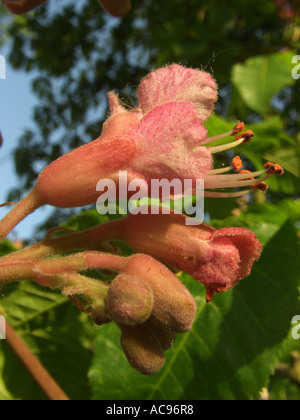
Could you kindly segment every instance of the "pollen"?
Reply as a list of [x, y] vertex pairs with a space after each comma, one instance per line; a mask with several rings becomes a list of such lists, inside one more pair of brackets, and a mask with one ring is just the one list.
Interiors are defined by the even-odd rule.
[[254, 184], [250, 187], [253, 189], [257, 189], [263, 191], [267, 191], [268, 187], [268, 185], [264, 182], [260, 182], [256, 184]]
[[241, 122], [237, 123], [233, 130], [231, 135], [233, 136], [237, 136], [236, 135], [244, 130], [245, 126], [244, 122], [239, 121]]
[[272, 162], [267, 162], [264, 166], [264, 167], [267, 171], [267, 173], [273, 175], [271, 174], [281, 175], [285, 172], [284, 171], [282, 167], [278, 164], [270, 163]]
[[238, 140], [242, 138], [244, 138], [244, 142], [242, 143], [246, 143], [252, 140], [254, 136], [253, 132], [252, 130], [248, 130], [244, 132], [235, 136], [236, 140]]
[[243, 167], [243, 163], [241, 158], [239, 157], [241, 156], [235, 156], [232, 162], [232, 166], [235, 172], [239, 172]]

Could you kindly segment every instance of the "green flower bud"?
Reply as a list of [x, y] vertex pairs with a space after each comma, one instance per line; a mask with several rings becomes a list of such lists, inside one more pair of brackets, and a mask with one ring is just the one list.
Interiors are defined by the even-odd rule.
[[152, 311], [154, 299], [152, 290], [150, 286], [136, 276], [134, 276], [123, 274], [119, 274], [112, 282], [109, 288], [107, 296], [107, 309], [113, 319], [118, 323], [129, 325], [143, 324], [148, 319]]
[[176, 332], [184, 332], [189, 331], [192, 327], [196, 312], [196, 304], [194, 299], [188, 290], [172, 272], [161, 263], [149, 256], [140, 254], [136, 254], [131, 257], [122, 270], [123, 274], [136, 275], [151, 287], [154, 297], [154, 303], [151, 318], [157, 324], [166, 329], [170, 329]]
[[132, 327], [121, 326], [122, 333], [121, 338], [121, 345], [127, 359], [133, 368], [145, 375], [152, 375], [158, 373], [163, 367], [165, 360], [164, 352], [159, 341], [152, 331], [144, 325], [141, 325]]
[[176, 332], [168, 328], [165, 328], [160, 325], [156, 323], [151, 319], [147, 321], [146, 326], [153, 332], [160, 343], [163, 350], [166, 351], [171, 348], [174, 344], [176, 340]]

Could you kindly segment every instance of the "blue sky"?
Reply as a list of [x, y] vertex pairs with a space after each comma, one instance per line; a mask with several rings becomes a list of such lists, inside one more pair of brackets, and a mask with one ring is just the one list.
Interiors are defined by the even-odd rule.
[[[9, 65], [6, 59], [6, 80], [0, 79], [0, 130], [2, 134], [4, 142], [0, 150], [0, 204], [6, 201], [8, 191], [12, 188], [18, 186], [18, 179], [14, 170], [13, 151], [18, 142], [18, 138], [23, 134], [24, 130], [32, 125], [31, 118], [33, 107], [37, 102], [31, 91], [31, 81], [32, 77], [23, 72], [15, 72]], [[35, 212], [18, 225], [10, 235], [10, 239], [30, 239], [36, 225], [50, 213], [50, 209], [46, 207]], [[0, 208], [0, 219], [8, 212], [10, 207]], [[0, 55], [5, 56], [5, 51], [0, 49]]]

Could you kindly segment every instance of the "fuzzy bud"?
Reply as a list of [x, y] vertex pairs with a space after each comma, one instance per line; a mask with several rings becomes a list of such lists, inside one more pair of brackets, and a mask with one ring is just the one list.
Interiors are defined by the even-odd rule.
[[123, 268], [123, 274], [136, 275], [150, 286], [154, 295], [154, 304], [151, 317], [158, 325], [176, 332], [184, 332], [189, 331], [192, 327], [196, 311], [196, 304], [193, 297], [177, 277], [166, 267], [151, 257], [146, 255], [137, 254], [132, 256]]
[[143, 323], [148, 319], [152, 312], [154, 299], [151, 287], [140, 279], [138, 277], [124, 274], [119, 274], [112, 282], [107, 295], [107, 308], [113, 320], [119, 323], [124, 324], [129, 326]]
[[146, 323], [146, 324], [149, 329], [152, 330], [153, 333], [161, 344], [163, 350], [166, 351], [171, 348], [174, 344], [176, 340], [176, 333], [172, 330], [161, 326], [156, 323], [151, 319]]
[[158, 373], [163, 367], [165, 360], [164, 353], [159, 341], [152, 331], [144, 325], [141, 325], [132, 327], [121, 326], [122, 333], [121, 336], [121, 345], [127, 359], [133, 368], [145, 375], [152, 375]]

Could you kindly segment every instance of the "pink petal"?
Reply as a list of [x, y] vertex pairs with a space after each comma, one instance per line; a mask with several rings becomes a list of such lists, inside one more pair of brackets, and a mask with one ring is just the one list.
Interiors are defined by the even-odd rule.
[[240, 259], [240, 269], [238, 275], [239, 279], [243, 278], [249, 275], [251, 271], [252, 266], [255, 260], [259, 258], [262, 251], [262, 246], [253, 232], [245, 228], [224, 228], [218, 229], [215, 233], [214, 238], [223, 237], [229, 238], [239, 251]]
[[195, 106], [184, 103], [167, 103], [154, 109], [143, 118], [140, 123], [139, 129], [131, 134], [135, 140], [139, 152], [132, 162], [130, 168], [135, 171], [151, 178], [184, 179], [202, 179], [211, 168], [212, 162], [212, 158], [209, 150], [205, 147], [194, 147], [199, 144], [206, 138], [207, 131], [197, 118]]
[[139, 87], [138, 92], [139, 101], [142, 112], [145, 114], [158, 106], [170, 102], [184, 102], [194, 104], [197, 109], [197, 115], [201, 122], [205, 121], [211, 114], [215, 103], [217, 99], [217, 88], [215, 80], [208, 73], [198, 70], [186, 68], [176, 64], [161, 68], [151, 73], [143, 79]]
[[[208, 249], [206, 257], [205, 259], [201, 254], [199, 261], [200, 266], [194, 276], [196, 280], [204, 284], [206, 288], [217, 291], [226, 290], [232, 287], [234, 281], [238, 276], [239, 270], [240, 256], [236, 247], [232, 241], [225, 237], [221, 237], [207, 244]], [[198, 246], [201, 246], [199, 241]]]

